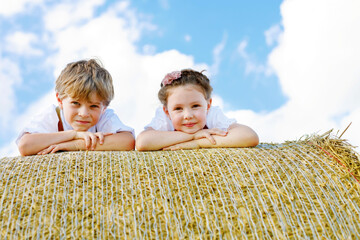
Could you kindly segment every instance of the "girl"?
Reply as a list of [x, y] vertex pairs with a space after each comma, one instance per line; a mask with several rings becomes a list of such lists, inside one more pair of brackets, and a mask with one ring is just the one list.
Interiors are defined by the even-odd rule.
[[169, 150], [188, 149], [218, 147], [251, 147], [256, 146], [259, 142], [257, 134], [250, 128], [244, 125], [237, 124], [235, 120], [227, 118], [218, 107], [211, 107], [212, 100], [211, 97], [212, 88], [207, 77], [200, 72], [188, 69], [167, 74], [163, 80], [158, 95], [163, 107], [158, 109], [155, 116], [142, 133], [139, 134], [136, 140], [136, 148], [141, 151], [146, 150]]

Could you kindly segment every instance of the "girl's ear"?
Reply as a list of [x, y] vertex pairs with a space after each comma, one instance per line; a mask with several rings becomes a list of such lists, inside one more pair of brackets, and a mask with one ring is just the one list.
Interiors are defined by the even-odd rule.
[[210, 108], [212, 103], [212, 98], [210, 98], [207, 102], [207, 110], [208, 112]]
[[61, 110], [62, 108], [63, 110], [63, 106], [62, 101], [59, 97], [59, 93], [56, 93], [56, 99], [57, 97], [58, 104]]
[[163, 106], [163, 110], [170, 120], [171, 120], [168, 109], [167, 108], [164, 104]]

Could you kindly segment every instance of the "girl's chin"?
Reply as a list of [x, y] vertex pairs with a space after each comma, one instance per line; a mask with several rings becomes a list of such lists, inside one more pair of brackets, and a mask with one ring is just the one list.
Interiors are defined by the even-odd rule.
[[193, 134], [201, 130], [202, 129], [184, 129], [180, 130], [177, 130], [175, 131], [179, 131], [190, 134]]

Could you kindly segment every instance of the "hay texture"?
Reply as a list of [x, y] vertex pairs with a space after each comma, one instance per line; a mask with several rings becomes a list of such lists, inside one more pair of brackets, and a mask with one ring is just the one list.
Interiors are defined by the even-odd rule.
[[0, 239], [109, 239], [236, 239], [241, 238], [258, 239], [357, 239], [360, 235], [360, 182], [359, 157], [350, 145], [339, 139], [325, 136], [310, 138], [302, 141], [279, 144], [262, 144], [255, 148], [233, 149], [211, 149], [145, 152], [132, 151], [128, 152], [66, 152], [42, 156], [4, 158], [0, 160], [1, 171], [0, 176]]

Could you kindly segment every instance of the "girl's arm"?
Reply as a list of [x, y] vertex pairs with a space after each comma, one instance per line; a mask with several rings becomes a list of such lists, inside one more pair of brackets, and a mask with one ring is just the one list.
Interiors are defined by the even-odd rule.
[[146, 130], [139, 134], [136, 140], [136, 146], [137, 150], [141, 151], [152, 150], [159, 150], [175, 145], [189, 142], [198, 139], [206, 139], [210, 144], [215, 144], [214, 135], [222, 136], [226, 136], [227, 132], [215, 128], [213, 129], [207, 129], [201, 130], [193, 134], [190, 134], [179, 131], [159, 131], [149, 128], [149, 130]]
[[[135, 145], [135, 141], [133, 135], [129, 132], [125, 131], [105, 136], [103, 141], [97, 141], [95, 147], [90, 150], [96, 151], [122, 151], [133, 150]], [[70, 151], [88, 150], [85, 139], [77, 139], [73, 140], [56, 144], [51, 145], [37, 153], [41, 155], [49, 153], [54, 153], [61, 150]]]
[[136, 149], [140, 151], [156, 150], [160, 150], [164, 148], [165, 147], [184, 142], [189, 141], [193, 139], [193, 135], [192, 134], [188, 134], [180, 131], [158, 131], [151, 128], [149, 128], [138, 135], [136, 139]]
[[201, 148], [224, 147], [253, 147], [259, 144], [259, 139], [257, 133], [249, 127], [239, 124], [235, 123], [229, 126], [228, 133], [226, 136], [212, 135], [216, 143], [214, 144], [210, 142], [207, 138], [202, 138], [191, 141], [185, 143], [181, 143], [167, 147], [163, 150], [171, 150], [195, 148]]

